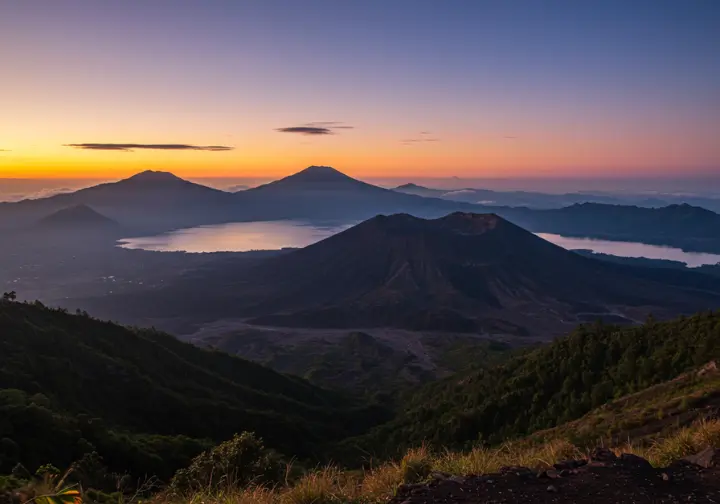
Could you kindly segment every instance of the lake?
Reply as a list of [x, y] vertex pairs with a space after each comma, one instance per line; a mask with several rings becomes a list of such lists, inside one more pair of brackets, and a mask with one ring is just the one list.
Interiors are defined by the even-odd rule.
[[239, 222], [182, 229], [154, 236], [122, 239], [118, 242], [122, 248], [156, 251], [180, 251], [197, 253], [204, 252], [242, 252], [254, 250], [275, 250], [290, 247], [303, 247], [324, 239], [352, 226], [354, 224], [324, 223], [312, 223], [300, 221], [264, 221], [260, 222]]
[[[298, 221], [269, 221], [265, 222], [244, 222], [194, 227], [148, 237], [127, 238], [119, 241], [119, 246], [130, 249], [140, 249], [154, 251], [215, 252], [237, 252], [255, 250], [273, 250], [290, 247], [303, 247], [321, 240], [348, 228], [354, 224], [326, 223], [314, 223]], [[585, 238], [575, 238], [545, 233], [537, 233], [538, 236], [567, 249], [587, 249], [596, 252], [625, 257], [643, 257], [651, 259], [665, 259], [683, 262], [691, 267], [720, 263], [720, 254], [686, 252], [677, 248], [630, 242], [623, 242]]]

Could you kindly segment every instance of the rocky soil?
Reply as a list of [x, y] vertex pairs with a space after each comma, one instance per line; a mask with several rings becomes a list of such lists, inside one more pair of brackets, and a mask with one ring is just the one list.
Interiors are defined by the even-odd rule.
[[557, 464], [553, 468], [539, 472], [523, 467], [505, 467], [498, 473], [478, 476], [454, 477], [436, 472], [429, 483], [401, 486], [391, 504], [469, 503], [488, 504], [503, 503], [604, 503], [720, 503], [720, 450], [708, 449], [697, 455], [685, 458], [665, 468], [653, 468], [647, 460], [630, 454], [624, 454], [618, 457], [609, 450], [596, 449], [588, 459], [567, 461]]

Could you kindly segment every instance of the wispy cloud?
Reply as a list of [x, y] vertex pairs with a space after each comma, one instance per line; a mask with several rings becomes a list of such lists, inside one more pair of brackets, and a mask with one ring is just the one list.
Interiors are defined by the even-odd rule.
[[421, 143], [432, 142], [437, 142], [441, 141], [437, 138], [431, 136], [433, 135], [428, 131], [421, 131], [418, 137], [400, 140], [401, 143], [405, 145], [413, 145]]
[[0, 149], [0, 152], [11, 152], [10, 150], [6, 149]]
[[516, 139], [519, 137], [513, 136], [504, 136], [505, 139]]
[[341, 122], [335, 121], [319, 121], [317, 122], [313, 122], [298, 126], [277, 128], [276, 131], [284, 133], [291, 133], [310, 136], [321, 135], [330, 135], [335, 134], [334, 130], [349, 129], [354, 129], [353, 126], [346, 125]]
[[233, 147], [216, 145], [210, 146], [201, 146], [186, 144], [145, 144], [123, 143], [80, 143], [76, 144], [65, 144], [65, 146], [86, 150], [99, 150], [122, 151], [132, 151], [136, 149], [159, 150], [183, 150], [206, 151], [226, 151], [233, 150]]

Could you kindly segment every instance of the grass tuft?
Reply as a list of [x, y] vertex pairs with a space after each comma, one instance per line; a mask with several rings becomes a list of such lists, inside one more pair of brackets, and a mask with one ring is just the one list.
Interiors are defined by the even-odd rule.
[[[276, 488], [253, 486], [238, 488], [232, 487], [185, 496], [169, 495], [156, 497], [153, 504], [378, 504], [385, 502], [396, 494], [399, 485], [426, 481], [435, 471], [461, 476], [496, 472], [506, 466], [521, 466], [537, 469], [545, 468], [563, 460], [584, 458], [586, 447], [576, 445], [565, 439], [553, 439], [540, 443], [526, 439], [491, 448], [476, 448], [466, 452], [449, 452], [433, 453], [425, 446], [410, 450], [401, 460], [388, 462], [365, 472], [349, 472], [330, 466], [319, 468]], [[720, 420], [703, 420], [649, 443], [634, 443], [630, 440], [613, 448], [616, 454], [631, 453], [647, 459], [656, 467], [665, 466], [675, 460], [700, 451], [709, 445], [720, 444]]]

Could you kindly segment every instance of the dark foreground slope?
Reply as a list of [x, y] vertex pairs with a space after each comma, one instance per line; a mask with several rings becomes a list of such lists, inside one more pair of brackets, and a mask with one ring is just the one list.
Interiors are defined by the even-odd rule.
[[493, 214], [454, 213], [438, 219], [427, 220], [404, 214], [376, 217], [315, 244], [244, 268], [225, 263], [214, 271], [212, 266], [163, 290], [79, 303], [97, 314], [146, 323], [159, 319], [183, 319], [197, 323], [226, 318], [245, 318], [258, 325], [322, 328], [356, 328], [387, 327], [421, 330], [555, 336], [571, 329], [579, 322], [601, 318], [630, 321], [643, 320], [649, 312], [664, 317], [720, 306], [720, 280], [684, 272], [657, 272], [643, 268], [632, 268], [586, 258], [554, 245]]
[[619, 457], [609, 450], [598, 449], [588, 458], [563, 461], [550, 470], [538, 472], [524, 467], [508, 467], [496, 473], [479, 476], [436, 478], [428, 484], [402, 485], [390, 503], [394, 504], [475, 503], [497, 503], [514, 504], [537, 503], [570, 504], [582, 503], [603, 504], [628, 504], [715, 503], [720, 500], [720, 467], [705, 467], [680, 460], [661, 468], [654, 468], [644, 459], [631, 454], [623, 454]]
[[628, 328], [606, 325], [580, 327], [569, 336], [509, 360], [497, 366], [429, 385], [412, 397], [402, 414], [390, 423], [380, 427], [358, 442], [364, 449], [414, 445], [427, 441], [439, 446], [460, 447], [482, 440], [496, 443], [508, 438], [514, 438], [576, 419], [610, 400], [674, 378], [684, 371], [701, 365], [720, 356], [720, 311], [702, 313], [689, 317], [661, 323], [651, 321], [641, 326]]
[[47, 462], [62, 467], [96, 449], [113, 469], [139, 474], [169, 475], [210, 442], [223, 440], [242, 430], [255, 431], [271, 446], [281, 448], [286, 453], [304, 457], [319, 456], [327, 445], [353, 433], [357, 434], [383, 419], [384, 412], [370, 408], [355, 408], [351, 402], [297, 378], [289, 377], [224, 353], [205, 351], [153, 330], [131, 330], [82, 315], [71, 315], [37, 305], [0, 301], [0, 438], [3, 442], [0, 472], [9, 471], [17, 461], [32, 469]]

